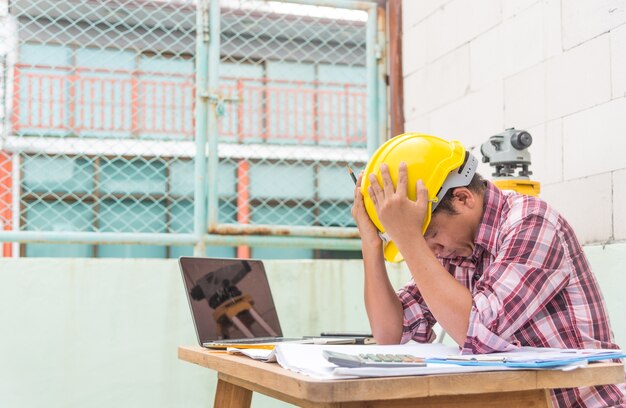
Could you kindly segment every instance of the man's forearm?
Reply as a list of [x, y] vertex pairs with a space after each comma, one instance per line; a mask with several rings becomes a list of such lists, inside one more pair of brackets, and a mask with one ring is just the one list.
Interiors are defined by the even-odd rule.
[[405, 259], [415, 282], [431, 312], [438, 322], [455, 341], [459, 346], [463, 346], [467, 335], [469, 324], [469, 317], [472, 305], [472, 296], [468, 289], [450, 275], [443, 267], [429, 249], [423, 238], [419, 235], [411, 245], [412, 251], [406, 251]]
[[401, 304], [389, 280], [386, 269], [382, 252], [382, 245], [375, 245], [377, 246], [363, 248], [363, 257], [365, 273], [364, 291], [365, 299], [365, 305], [373, 335], [378, 344], [395, 344], [399, 343], [402, 335], [402, 329], [403, 313]]

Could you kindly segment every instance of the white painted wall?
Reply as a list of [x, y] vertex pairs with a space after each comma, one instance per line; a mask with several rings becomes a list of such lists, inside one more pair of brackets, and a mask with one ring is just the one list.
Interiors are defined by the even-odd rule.
[[[460, 140], [480, 156], [479, 147], [490, 136], [510, 127], [527, 129], [535, 139], [531, 147], [533, 178], [541, 182], [541, 196], [562, 212], [574, 227], [582, 243], [609, 243], [626, 240], [626, 158], [626, 2], [622, 0], [436, 0], [404, 0], [403, 5], [403, 47], [406, 131], [422, 132]], [[487, 164], [481, 164], [479, 171], [486, 177], [493, 172]]]
[[[212, 406], [216, 379], [215, 372], [177, 360], [177, 346], [197, 343], [176, 260], [0, 258], [0, 322], [2, 329], [0, 340], [0, 407], [32, 408], [45, 406], [49, 408], [81, 407], [86, 408], [133, 407], [167, 408], [176, 407], [203, 408]], [[288, 335], [316, 334], [324, 330], [344, 330], [367, 331], [368, 325], [363, 303], [362, 267], [360, 261], [290, 261], [266, 261], [268, 277], [284, 333]], [[603, 271], [599, 277], [618, 342], [626, 345], [626, 322], [622, 317], [626, 304], [626, 276], [620, 267], [626, 263], [626, 243], [586, 248], [592, 266]], [[395, 287], [400, 287], [410, 277], [401, 264], [390, 265], [390, 276]], [[252, 408], [290, 407], [255, 393]]]
[[[626, 222], [626, 0], [404, 0], [403, 5], [403, 66], [405, 93], [405, 131], [427, 133], [461, 141], [480, 157], [480, 145], [492, 135], [510, 127], [526, 129], [534, 136], [531, 148], [533, 179], [541, 182], [541, 196], [560, 211], [571, 223], [592, 260], [592, 265], [607, 298], [618, 343], [626, 347], [626, 324], [621, 311], [625, 310]], [[478, 171], [489, 179], [493, 171], [487, 164], [481, 164]]]

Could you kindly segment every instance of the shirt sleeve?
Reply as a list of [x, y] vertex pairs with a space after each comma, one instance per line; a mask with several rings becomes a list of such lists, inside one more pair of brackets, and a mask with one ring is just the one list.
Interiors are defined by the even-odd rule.
[[403, 329], [401, 343], [405, 343], [411, 340], [422, 343], [429, 343], [434, 341], [436, 337], [433, 327], [436, 322], [432, 314], [424, 302], [422, 297], [413, 280], [400, 289], [397, 293], [403, 307]]
[[469, 329], [462, 351], [464, 353], [484, 353], [515, 350], [520, 345], [513, 335], [543, 309], [567, 283], [569, 278], [569, 270], [566, 266], [566, 254], [557, 226], [550, 222], [540, 215], [532, 214], [519, 221], [503, 232], [504, 238], [499, 248], [495, 261], [485, 268], [481, 278], [476, 284], [473, 294], [473, 304], [470, 314]]

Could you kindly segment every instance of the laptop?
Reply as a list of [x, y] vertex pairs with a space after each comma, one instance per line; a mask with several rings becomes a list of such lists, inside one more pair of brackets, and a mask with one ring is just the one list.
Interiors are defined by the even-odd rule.
[[201, 346], [209, 348], [222, 349], [229, 347], [246, 348], [273, 348], [276, 343], [284, 341], [293, 341], [305, 343], [314, 343], [312, 338], [284, 338], [263, 264], [261, 260], [181, 257], [179, 263], [198, 341]]

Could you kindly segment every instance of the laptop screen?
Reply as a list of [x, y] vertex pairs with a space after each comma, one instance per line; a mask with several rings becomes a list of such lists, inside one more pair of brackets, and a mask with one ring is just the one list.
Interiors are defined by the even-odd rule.
[[181, 257], [179, 261], [198, 339], [200, 344], [223, 339], [240, 339], [257, 337], [282, 336], [278, 318], [263, 264], [260, 260], [251, 260]]

